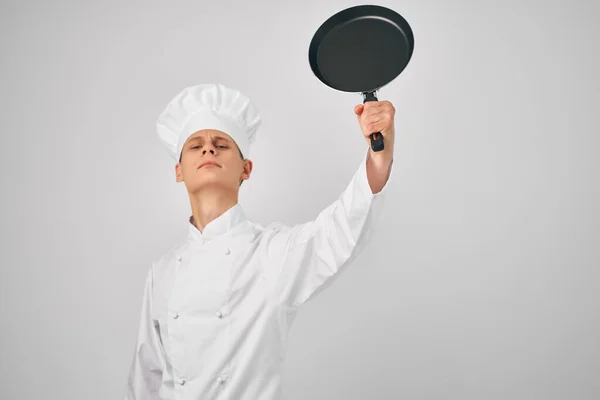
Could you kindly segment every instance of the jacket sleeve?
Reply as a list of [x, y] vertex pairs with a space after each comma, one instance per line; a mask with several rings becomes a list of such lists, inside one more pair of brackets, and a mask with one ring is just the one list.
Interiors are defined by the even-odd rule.
[[272, 236], [270, 245], [274, 246], [269, 251], [273, 261], [268, 264], [273, 265], [269, 275], [274, 282], [274, 295], [279, 303], [291, 309], [296, 308], [332, 284], [339, 275], [344, 266], [348, 265], [363, 249], [370, 241], [373, 230], [382, 205], [384, 194], [388, 186], [391, 175], [391, 165], [385, 187], [379, 192], [373, 195], [367, 179], [366, 162], [370, 154], [369, 152], [338, 199], [320, 212], [313, 221], [289, 227], [278, 227], [277, 232]]
[[165, 365], [164, 352], [158, 329], [153, 318], [153, 284], [154, 283], [153, 265], [148, 271], [145, 283], [138, 331], [133, 358], [129, 371], [125, 400], [158, 400], [162, 377], [162, 373]]

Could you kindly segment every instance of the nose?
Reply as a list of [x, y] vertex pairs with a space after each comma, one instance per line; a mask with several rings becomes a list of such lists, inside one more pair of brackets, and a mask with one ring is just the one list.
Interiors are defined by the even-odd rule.
[[216, 151], [215, 147], [211, 144], [209, 143], [205, 145], [202, 151], [203, 156], [204, 155], [208, 152], [209, 152], [213, 155], [215, 155]]

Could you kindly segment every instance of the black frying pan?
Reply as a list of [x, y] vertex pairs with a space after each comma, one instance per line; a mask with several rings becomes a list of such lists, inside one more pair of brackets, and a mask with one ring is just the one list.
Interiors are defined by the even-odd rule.
[[[309, 47], [309, 60], [312, 71], [321, 81], [331, 88], [346, 92], [363, 93], [363, 103], [369, 101], [377, 101], [376, 92], [397, 77], [406, 67], [412, 55], [414, 44], [413, 33], [407, 21], [397, 13], [387, 8], [373, 5], [362, 5], [349, 8], [335, 14], [322, 24], [313, 37]], [[384, 147], [382, 135], [377, 132], [370, 135], [372, 151], [381, 151]]]

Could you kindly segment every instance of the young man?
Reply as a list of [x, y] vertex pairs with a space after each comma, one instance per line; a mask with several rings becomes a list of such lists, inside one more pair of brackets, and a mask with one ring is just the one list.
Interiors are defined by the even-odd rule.
[[[139, 328], [125, 399], [132, 400], [185, 399], [280, 400], [282, 396], [281, 382], [288, 332], [300, 306], [332, 283], [342, 269], [367, 243], [392, 167], [394, 143], [394, 107], [388, 102], [369, 102], [354, 109], [368, 148], [353, 177], [339, 198], [309, 222], [289, 227], [278, 223], [264, 226], [247, 219], [238, 201], [239, 186], [250, 177], [253, 163], [246, 157], [260, 123], [260, 116], [250, 99], [238, 91], [219, 85], [199, 85], [185, 89], [170, 102], [157, 121], [158, 135], [175, 161], [176, 181], [185, 183], [191, 204], [187, 238], [154, 262], [147, 272]], [[371, 151], [369, 135], [373, 132], [382, 132], [385, 148], [381, 153]]]

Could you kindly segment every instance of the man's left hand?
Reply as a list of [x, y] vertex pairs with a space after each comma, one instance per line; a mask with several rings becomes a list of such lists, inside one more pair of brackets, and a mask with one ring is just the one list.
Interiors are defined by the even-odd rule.
[[391, 102], [387, 101], [370, 101], [356, 106], [355, 105], [354, 111], [357, 116], [360, 127], [367, 142], [370, 149], [371, 145], [370, 135], [373, 133], [378, 133], [383, 136], [384, 146], [384, 150], [377, 152], [371, 151], [371, 156], [382, 161], [392, 162], [393, 154], [395, 129], [394, 125], [395, 109]]
[[[389, 101], [371, 101], [358, 105], [353, 109], [357, 116], [359, 124], [369, 147], [369, 156], [367, 162], [367, 176], [372, 193], [379, 193], [385, 185], [389, 177], [393, 160], [395, 127], [394, 126], [395, 108]], [[379, 132], [383, 136], [384, 150], [375, 153], [371, 148], [370, 134]]]

